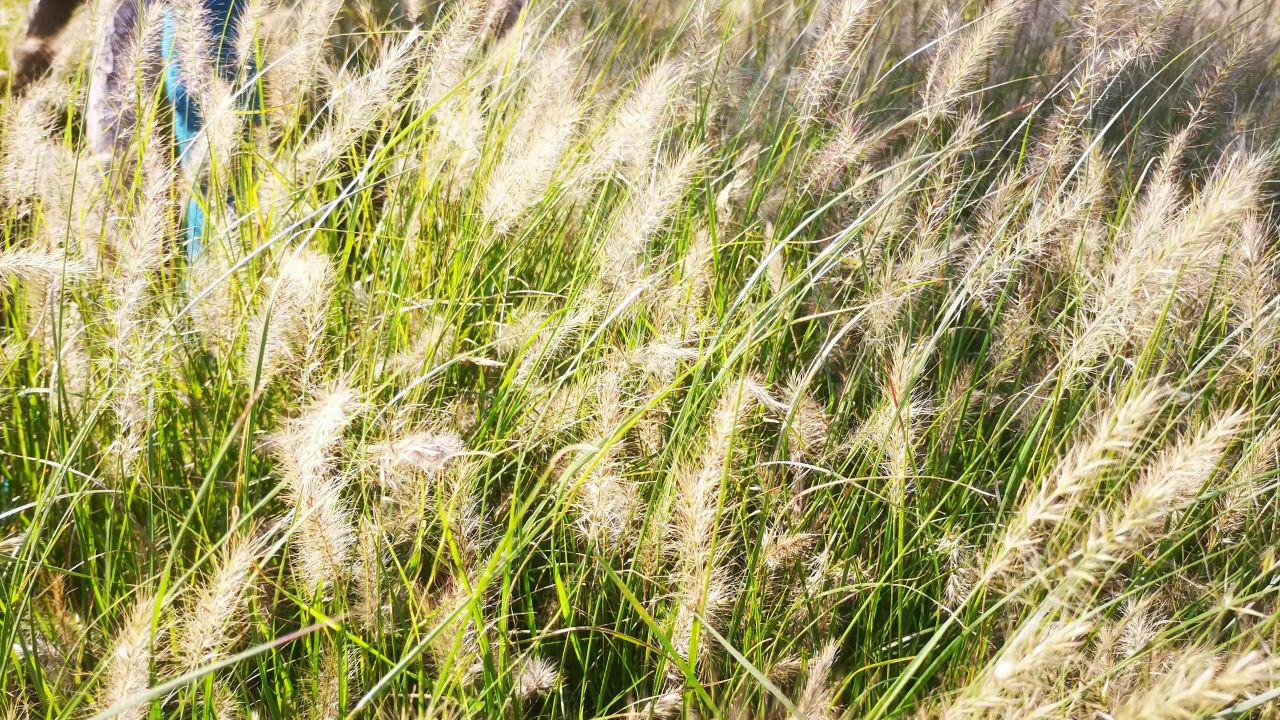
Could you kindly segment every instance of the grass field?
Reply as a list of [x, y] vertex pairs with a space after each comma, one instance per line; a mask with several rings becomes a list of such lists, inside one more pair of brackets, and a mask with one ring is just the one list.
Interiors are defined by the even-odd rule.
[[[1180, 0], [921, 0], [530, 2], [516, 18], [480, 0], [404, 4], [253, 0], [235, 39], [239, 75], [189, 71], [207, 129], [182, 166], [175, 160], [155, 50], [163, 11], [147, 10], [124, 60], [122, 144], [112, 156], [89, 153], [83, 127], [101, 5], [85, 9], [55, 46], [50, 75], [3, 101], [0, 207], [0, 718], [862, 718], [1150, 720], [1277, 716], [1267, 701], [1280, 696], [1278, 519], [1280, 280], [1275, 243], [1280, 28], [1268, 3], [1223, 9]], [[194, 0], [171, 0], [185, 57], [199, 57], [202, 16]], [[201, 251], [183, 252], [188, 197], [208, 213]], [[10, 5], [3, 24], [15, 39], [23, 11]]]

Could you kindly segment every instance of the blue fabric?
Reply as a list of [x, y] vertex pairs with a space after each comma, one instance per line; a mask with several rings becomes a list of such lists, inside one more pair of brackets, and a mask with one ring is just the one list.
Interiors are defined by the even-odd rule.
[[[174, 138], [180, 161], [186, 168], [191, 161], [188, 151], [203, 127], [203, 121], [199, 107], [183, 80], [182, 55], [176, 51], [176, 19], [172, 6], [165, 8], [162, 38], [162, 56], [165, 60], [164, 75], [165, 92], [172, 109]], [[204, 5], [210, 25], [211, 45], [214, 49], [213, 62], [218, 73], [226, 79], [235, 81], [234, 36], [240, 13], [243, 7], [243, 0], [197, 0]], [[195, 192], [188, 202], [186, 215], [187, 257], [192, 260], [199, 254], [206, 225], [205, 210], [200, 203], [199, 193]]]

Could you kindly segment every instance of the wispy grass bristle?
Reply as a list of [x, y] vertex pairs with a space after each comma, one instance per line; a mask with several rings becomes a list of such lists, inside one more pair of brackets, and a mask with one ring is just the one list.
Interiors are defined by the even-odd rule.
[[[88, 2], [53, 36], [11, 12], [0, 142], [0, 718], [740, 718], [1222, 720], [1275, 714], [1280, 466], [1280, 234], [1276, 229], [1280, 143], [1280, 13], [1272, 2], [1231, 8], [1215, 1], [685, 0], [460, 0], [380, 2], [238, 0], [226, 19], [206, 0]], [[200, 129], [183, 152], [174, 145], [174, 78], [192, 97]]]

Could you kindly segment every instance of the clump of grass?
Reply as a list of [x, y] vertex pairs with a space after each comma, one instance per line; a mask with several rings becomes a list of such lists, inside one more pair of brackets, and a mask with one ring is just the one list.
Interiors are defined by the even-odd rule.
[[[157, 75], [160, 12], [144, 12], [116, 76], [93, 69], [92, 32], [69, 32], [50, 46], [51, 73], [0, 107], [0, 458], [1, 709], [4, 717], [858, 717], [1094, 717], [1159, 720], [1270, 712], [1277, 677], [1276, 534], [1280, 286], [1276, 257], [1277, 39], [1269, 6], [1226, 17], [1192, 3], [1070, 0], [1051, 12], [1024, 2], [894, 4], [866, 2], [577, 4], [472, 0], [370, 4], [252, 2], [235, 31], [235, 72], [208, 73], [207, 12], [190, 0], [173, 5], [189, 80], [208, 119], [194, 173], [178, 170]], [[202, 253], [186, 259], [182, 210], [192, 197], [208, 211]], [[244, 105], [246, 86], [261, 83], [262, 118]], [[105, 126], [87, 107], [116, 106], [120, 120]]]

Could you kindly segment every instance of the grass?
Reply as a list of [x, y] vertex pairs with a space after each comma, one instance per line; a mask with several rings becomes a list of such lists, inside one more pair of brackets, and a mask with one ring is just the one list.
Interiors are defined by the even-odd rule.
[[[1112, 718], [1273, 717], [1280, 672], [1276, 655], [1277, 270], [1275, 261], [1276, 37], [1264, 5], [1227, 12], [1182, 2], [808, 3], [529, 3], [516, 19], [475, 0], [394, 6], [302, 0], [291, 6], [250, 3], [228, 73], [192, 71], [207, 125], [198, 148], [176, 160], [156, 69], [161, 10], [145, 12], [110, 93], [95, 89], [92, 7], [52, 47], [52, 72], [3, 100], [0, 329], [0, 706], [8, 717], [491, 717]], [[95, 154], [93, 103], [104, 98], [128, 119], [112, 152]], [[201, 252], [183, 253], [188, 198], [209, 216]], [[173, 3], [195, 46], [205, 19], [190, 2]], [[235, 98], [257, 94], [261, 113]]]

